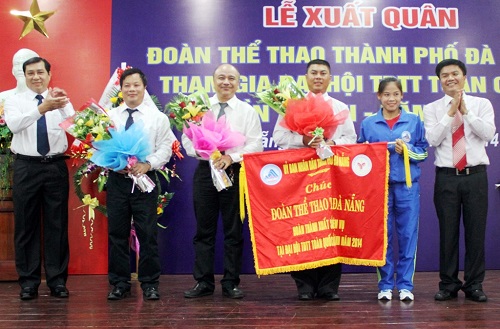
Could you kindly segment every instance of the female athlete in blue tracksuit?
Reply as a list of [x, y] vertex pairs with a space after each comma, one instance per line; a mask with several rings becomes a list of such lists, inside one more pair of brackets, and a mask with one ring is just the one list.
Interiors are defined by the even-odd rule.
[[[390, 153], [390, 164], [387, 226], [388, 236], [388, 242], [386, 258], [386, 263], [383, 267], [377, 268], [379, 279], [378, 285], [380, 291], [378, 295], [379, 300], [392, 300], [392, 291], [394, 287], [398, 288], [400, 301], [411, 301], [415, 298], [412, 294], [416, 255], [420, 206], [420, 188], [418, 182], [420, 175], [419, 163], [427, 158], [427, 149], [429, 145], [425, 138], [424, 126], [419, 116], [401, 109], [400, 104], [403, 97], [401, 82], [393, 77], [382, 79], [379, 85], [377, 96], [381, 103], [382, 108], [374, 115], [366, 118], [362, 121], [358, 142], [396, 142], [387, 146]], [[403, 143], [407, 146], [409, 155], [412, 186], [408, 188], [406, 184], [403, 156]], [[394, 222], [398, 238], [399, 251], [397, 264], [394, 263], [392, 235]], [[393, 277], [396, 272], [396, 279]]]

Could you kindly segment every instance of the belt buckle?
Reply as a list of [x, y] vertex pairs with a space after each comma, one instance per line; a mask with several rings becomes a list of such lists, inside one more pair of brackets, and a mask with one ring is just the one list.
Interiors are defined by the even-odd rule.
[[462, 171], [457, 168], [455, 168], [456, 170], [456, 175], [459, 176], [464, 175], [468, 175], [470, 174], [469, 169], [469, 167], [467, 167], [462, 170], [463, 171], [464, 169], [465, 173], [461, 173], [461, 172]]
[[50, 156], [42, 156], [41, 161], [39, 162], [44, 163], [48, 163], [50, 162], [52, 157]]

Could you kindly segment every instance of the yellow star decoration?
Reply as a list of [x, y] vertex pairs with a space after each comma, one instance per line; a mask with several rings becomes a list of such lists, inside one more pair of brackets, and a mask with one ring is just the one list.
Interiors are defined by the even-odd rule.
[[56, 12], [54, 11], [47, 11], [41, 12], [38, 5], [37, 0], [33, 0], [29, 11], [25, 11], [11, 10], [11, 14], [19, 18], [25, 22], [23, 29], [21, 33], [20, 39], [24, 37], [34, 29], [38, 31], [44, 35], [48, 38], [48, 34], [46, 28], [45, 30], [44, 21], [46, 20]]

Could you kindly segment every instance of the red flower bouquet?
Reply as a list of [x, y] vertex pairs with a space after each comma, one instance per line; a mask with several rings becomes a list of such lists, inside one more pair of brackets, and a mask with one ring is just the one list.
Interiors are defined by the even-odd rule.
[[[330, 104], [324, 100], [323, 96], [310, 93], [307, 97], [300, 99], [293, 99], [289, 100], [284, 118], [281, 124], [285, 127], [302, 135], [312, 136], [313, 138], [322, 137], [327, 139], [332, 138], [338, 126], [345, 122], [349, 114], [347, 110], [342, 111], [335, 115]], [[334, 154], [328, 151], [329, 147], [323, 143], [316, 153], [323, 159], [324, 159]]]

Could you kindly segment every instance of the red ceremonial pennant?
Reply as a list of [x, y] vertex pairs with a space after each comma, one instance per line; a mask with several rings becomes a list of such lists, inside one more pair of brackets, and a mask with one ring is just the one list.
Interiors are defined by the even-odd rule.
[[246, 200], [254, 255], [256, 274], [262, 275], [313, 268], [341, 262], [354, 265], [384, 266], [387, 241], [387, 194], [389, 165], [388, 160], [387, 143], [373, 143], [336, 146], [331, 147], [336, 155], [325, 160], [319, 159], [314, 150], [309, 148], [248, 154], [244, 155], [244, 168], [246, 179]]

